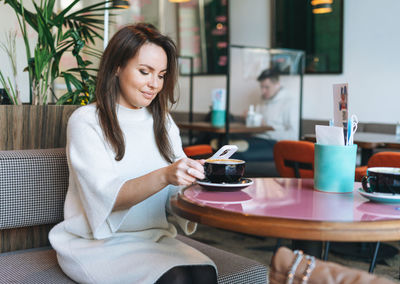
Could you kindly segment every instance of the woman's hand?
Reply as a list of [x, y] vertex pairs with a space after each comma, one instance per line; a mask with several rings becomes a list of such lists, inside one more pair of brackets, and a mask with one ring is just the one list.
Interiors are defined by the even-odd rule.
[[163, 167], [159, 169], [142, 176], [126, 181], [121, 188], [119, 192], [114, 206], [113, 211], [123, 210], [131, 207], [135, 205], [161, 190], [169, 184], [176, 185], [189, 185], [193, 183], [198, 179], [204, 179], [204, 171], [203, 167], [205, 160], [195, 160], [188, 158], [183, 158], [166, 167]]
[[205, 160], [195, 160], [188, 158], [183, 158], [173, 163], [167, 167], [166, 176], [166, 180], [168, 184], [179, 185], [189, 185], [193, 183], [198, 179], [205, 179], [203, 164], [204, 165]]

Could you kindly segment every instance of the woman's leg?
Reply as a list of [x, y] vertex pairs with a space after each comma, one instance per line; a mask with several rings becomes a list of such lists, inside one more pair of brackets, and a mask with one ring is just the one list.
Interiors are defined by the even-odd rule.
[[201, 284], [217, 284], [217, 275], [216, 271], [213, 266], [209, 265], [204, 265], [200, 266], [190, 266], [192, 277], [192, 283]]
[[169, 270], [165, 273], [157, 280], [156, 284], [217, 284], [217, 277], [216, 272], [213, 266], [207, 265], [200, 265], [198, 266], [180, 266], [174, 267]]
[[189, 266], [177, 266], [172, 268], [165, 273], [159, 278], [155, 284], [185, 284], [192, 283], [191, 280], [192, 277], [191, 272]]

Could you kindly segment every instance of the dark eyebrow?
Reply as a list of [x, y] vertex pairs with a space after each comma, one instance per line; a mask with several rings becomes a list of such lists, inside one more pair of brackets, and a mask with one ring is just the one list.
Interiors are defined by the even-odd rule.
[[[154, 71], [154, 68], [153, 67], [146, 64], [138, 64], [141, 66], [147, 67], [148, 68], [153, 71]], [[165, 72], [168, 70], [166, 69], [162, 70], [159, 72]]]

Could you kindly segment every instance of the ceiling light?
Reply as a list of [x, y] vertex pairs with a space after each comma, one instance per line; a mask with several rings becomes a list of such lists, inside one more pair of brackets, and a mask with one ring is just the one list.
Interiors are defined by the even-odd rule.
[[321, 14], [328, 13], [332, 12], [332, 8], [331, 5], [333, 2], [333, 0], [312, 0], [311, 2], [312, 8], [312, 12], [315, 14]]

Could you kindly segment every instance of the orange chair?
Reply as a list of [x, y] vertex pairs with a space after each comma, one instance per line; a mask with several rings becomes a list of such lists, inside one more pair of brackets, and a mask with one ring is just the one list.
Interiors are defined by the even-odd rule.
[[356, 168], [355, 176], [355, 180], [357, 181], [361, 181], [362, 177], [366, 175], [367, 173], [367, 168], [374, 167], [400, 167], [400, 152], [391, 152], [387, 151], [389, 152], [380, 152], [373, 155], [372, 155], [368, 161], [368, 165], [366, 166], [361, 166]]
[[311, 178], [313, 178], [314, 174], [314, 143], [305, 141], [297, 141], [283, 140], [277, 142], [274, 147], [274, 155], [275, 165], [277, 170], [281, 177]]
[[[274, 159], [276, 168], [281, 177], [309, 178], [313, 178], [314, 174], [314, 143], [306, 141], [299, 141], [283, 140], [277, 142], [274, 147]], [[304, 250], [309, 253], [323, 257], [326, 261], [329, 253], [330, 243], [328, 240], [326, 243], [312, 241], [292, 240], [292, 246]], [[280, 246], [281, 240], [277, 238], [277, 243], [275, 247], [275, 252]]]
[[211, 157], [210, 156], [213, 154], [213, 150], [211, 146], [207, 144], [199, 144], [197, 145], [192, 145], [184, 147], [183, 149], [187, 157], [198, 159]]

